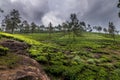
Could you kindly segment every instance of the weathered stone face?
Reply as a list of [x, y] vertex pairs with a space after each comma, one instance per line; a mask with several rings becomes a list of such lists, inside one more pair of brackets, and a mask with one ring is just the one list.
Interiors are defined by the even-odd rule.
[[32, 59], [28, 57], [23, 55], [19, 55], [22, 59], [22, 61], [19, 61], [18, 64], [19, 64], [18, 67], [12, 69], [4, 68], [6, 69], [1, 69], [0, 72], [0, 80], [50, 80], [43, 70], [39, 63]]
[[23, 55], [29, 56], [28, 52], [27, 51], [27, 50], [30, 46], [27, 44], [23, 42], [16, 41], [12, 40], [7, 40], [0, 43], [0, 46], [1, 44], [4, 48], [5, 47], [9, 48], [10, 52]]
[[21, 78], [15, 79], [18, 80], [37, 80], [35, 77], [31, 76], [26, 76]]

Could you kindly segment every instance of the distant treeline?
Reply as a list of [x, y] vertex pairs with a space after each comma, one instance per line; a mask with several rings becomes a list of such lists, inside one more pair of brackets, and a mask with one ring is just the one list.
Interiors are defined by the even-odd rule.
[[[72, 33], [75, 35], [73, 36], [81, 35], [83, 31], [84, 32], [90, 32], [94, 31], [97, 32], [101, 32], [108, 33], [114, 35], [114, 34], [118, 34], [119, 32], [114, 25], [113, 22], [109, 22], [108, 27], [106, 28], [104, 28], [100, 26], [91, 26], [91, 25], [84, 22], [85, 21], [81, 21], [76, 17], [78, 16], [74, 13], [71, 14], [70, 17], [69, 21], [63, 22], [64, 23], [57, 25], [59, 26], [53, 26], [51, 22], [47, 25], [49, 26], [39, 25], [41, 26], [37, 25], [35, 24], [37, 23], [33, 22], [29, 24], [27, 20], [21, 20], [21, 17], [19, 11], [15, 9], [13, 9], [10, 13], [6, 15], [2, 21], [0, 30], [5, 32], [14, 33], [35, 33], [48, 32], [51, 36], [51, 33], [58, 32], [63, 32], [64, 34], [68, 34]], [[4, 11], [0, 9], [0, 12], [4, 13]]]

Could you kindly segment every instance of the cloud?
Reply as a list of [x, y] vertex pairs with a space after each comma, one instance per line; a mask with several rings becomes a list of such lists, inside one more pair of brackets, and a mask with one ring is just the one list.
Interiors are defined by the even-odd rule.
[[[42, 20], [43, 24], [45, 22], [47, 25], [50, 21], [51, 22], [55, 25], [61, 24], [60, 23], [65, 21], [65, 20], [69, 19], [69, 15], [72, 13], [76, 13], [80, 15], [78, 16], [82, 16], [86, 11], [88, 7], [88, 3], [87, 0], [49, 0], [48, 3], [49, 9], [50, 11], [43, 16]], [[49, 22], [46, 22], [46, 18], [47, 20]], [[85, 5], [87, 6], [84, 6]]]
[[86, 21], [90, 24], [95, 25], [99, 25], [103, 27], [108, 27], [108, 22], [110, 21], [114, 22], [114, 23], [119, 29], [119, 20], [117, 12], [118, 14], [118, 10], [116, 6], [118, 1], [119, 0], [98, 0], [100, 1], [95, 0], [91, 0], [91, 2], [89, 6], [90, 6], [88, 12], [86, 12], [84, 16], [81, 18]]
[[99, 25], [105, 27], [107, 27], [109, 21], [113, 21], [118, 28], [119, 28], [119, 21], [118, 14], [117, 16], [118, 10], [116, 6], [118, 1], [119, 0], [33, 0], [1, 0], [0, 3], [0, 8], [4, 9], [6, 15], [11, 10], [15, 8], [16, 9], [18, 9], [22, 17], [22, 19], [28, 20], [30, 22], [34, 21], [35, 22], [38, 24], [43, 24], [47, 26], [49, 22], [53, 22], [52, 23], [54, 26], [59, 24], [67, 20], [69, 20], [69, 15], [72, 13], [76, 13], [79, 19], [79, 20], [84, 21], [92, 25]]
[[62, 24], [63, 21], [65, 21], [60, 18], [56, 16], [60, 14], [57, 12], [52, 12], [52, 11], [44, 15], [42, 19], [42, 23], [46, 26], [49, 26], [47, 25], [51, 22], [53, 25], [54, 26], [59, 25], [57, 24]]
[[34, 21], [35, 22], [40, 23], [41, 21], [42, 16], [47, 13], [48, 9], [49, 9], [47, 4], [47, 0], [33, 0], [35, 1], [31, 0], [7, 0], [3, 1], [0, 1], [0, 6], [3, 10], [4, 8], [5, 14], [7, 14], [11, 11], [9, 10], [15, 9], [19, 10], [20, 13], [22, 17], [22, 19], [28, 20], [30, 22]]

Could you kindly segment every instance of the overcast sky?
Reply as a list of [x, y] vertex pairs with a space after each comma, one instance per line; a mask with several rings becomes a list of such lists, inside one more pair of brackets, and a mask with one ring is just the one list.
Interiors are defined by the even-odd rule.
[[[111, 21], [113, 21], [116, 27], [120, 29], [119, 27], [120, 25], [120, 19], [118, 18], [118, 14], [117, 14], [119, 10], [118, 10], [116, 6], [118, 1], [119, 0], [0, 0], [0, 8], [2, 8], [5, 12], [4, 14], [0, 14], [0, 15], [4, 15], [10, 12], [11, 9], [18, 9], [21, 15], [22, 19], [27, 20], [30, 22], [36, 22], [37, 24], [41, 24], [48, 25], [49, 22], [52, 22], [53, 25], [61, 24], [63, 22], [67, 20], [69, 20], [69, 15], [72, 13], [76, 13], [80, 21], [85, 21], [87, 23], [92, 25], [92, 26], [96, 25], [106, 27], [108, 26], [108, 22]], [[2, 20], [2, 17], [1, 18]]]

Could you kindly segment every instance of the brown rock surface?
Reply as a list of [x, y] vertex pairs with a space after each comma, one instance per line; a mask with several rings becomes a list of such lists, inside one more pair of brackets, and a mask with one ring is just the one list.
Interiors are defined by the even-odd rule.
[[38, 63], [34, 60], [28, 57], [24, 56], [19, 56], [23, 59], [17, 63], [19, 64], [16, 68], [10, 69], [6, 68], [2, 70], [1, 68], [0, 72], [0, 80], [50, 80], [41, 67], [39, 63]]
[[6, 40], [2, 42], [0, 42], [0, 46], [1, 44], [4, 48], [5, 47], [9, 48], [10, 52], [23, 55], [29, 56], [28, 52], [27, 51], [28, 47], [29, 49], [29, 45], [23, 42], [21, 42], [13, 40]]

